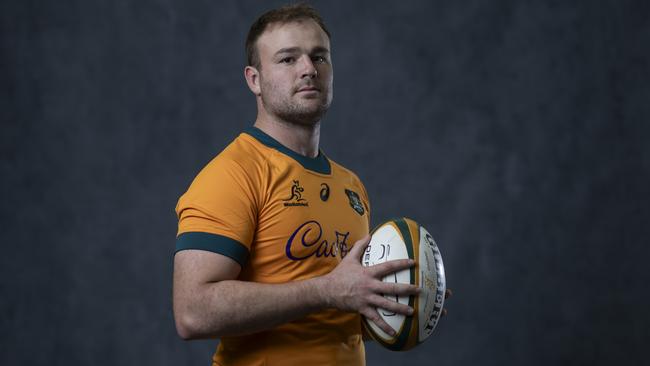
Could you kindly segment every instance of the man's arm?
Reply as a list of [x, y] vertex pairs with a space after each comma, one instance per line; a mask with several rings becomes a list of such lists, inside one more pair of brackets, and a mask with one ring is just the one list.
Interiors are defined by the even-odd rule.
[[418, 293], [417, 287], [412, 285], [382, 283], [381, 278], [387, 274], [412, 266], [414, 262], [407, 260], [397, 260], [365, 268], [360, 264], [360, 258], [370, 239], [369, 235], [356, 243], [353, 248], [335, 269], [326, 275], [308, 280], [278, 284], [263, 284], [235, 280], [240, 272], [240, 264], [225, 256], [210, 252], [195, 250], [186, 250], [176, 253], [174, 261], [174, 287], [173, 291], [174, 313], [178, 335], [185, 339], [209, 338], [247, 334], [268, 329], [323, 309], [333, 307], [345, 311], [358, 312], [371, 319], [388, 333], [393, 330], [379, 316], [376, 307], [407, 315], [413, 311], [410, 307], [387, 299], [382, 295], [409, 295]]

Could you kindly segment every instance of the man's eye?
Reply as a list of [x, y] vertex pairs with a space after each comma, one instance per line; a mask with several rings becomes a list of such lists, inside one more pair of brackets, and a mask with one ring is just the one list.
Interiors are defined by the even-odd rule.
[[285, 57], [280, 60], [281, 63], [292, 63], [294, 62], [294, 58], [292, 57]]
[[321, 56], [317, 56], [312, 58], [313, 62], [320, 63], [325, 63], [326, 61], [325, 57]]

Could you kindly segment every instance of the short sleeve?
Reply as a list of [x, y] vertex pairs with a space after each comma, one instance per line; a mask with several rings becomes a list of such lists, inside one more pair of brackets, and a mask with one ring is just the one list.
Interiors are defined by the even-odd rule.
[[178, 220], [178, 232], [176, 244], [176, 252], [187, 249], [196, 249], [205, 250], [225, 255], [235, 260], [242, 266], [246, 263], [257, 224], [258, 200], [261, 184], [257, 178], [259, 171], [253, 167], [244, 167], [237, 160], [223, 153], [208, 164], [196, 177], [185, 194], [182, 195], [177, 204], [176, 209]]
[[368, 226], [370, 228], [372, 228], [371, 221], [371, 207], [369, 197], [365, 187], [359, 178], [353, 173], [352, 173], [357, 185], [359, 186], [360, 190], [361, 200], [365, 208], [366, 214], [367, 214]]
[[369, 227], [370, 227], [371, 213], [371, 206], [369, 197], [364, 185], [360, 182], [358, 183], [360, 184], [364, 202], [366, 204], [366, 208], [368, 220]]

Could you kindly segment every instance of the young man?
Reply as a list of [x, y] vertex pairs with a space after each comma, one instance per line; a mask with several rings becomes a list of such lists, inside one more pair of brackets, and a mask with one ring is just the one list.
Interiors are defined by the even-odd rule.
[[222, 338], [212, 362], [218, 365], [364, 365], [365, 361], [360, 314], [372, 319], [387, 332], [393, 331], [378, 315], [376, 307], [409, 315], [413, 309], [388, 299], [382, 295], [409, 295], [418, 293], [414, 285], [388, 285], [381, 281], [382, 276], [414, 265], [407, 260], [390, 262], [367, 268], [361, 267], [360, 258], [369, 241], [370, 207], [366, 191], [356, 175], [327, 158], [319, 148], [321, 119], [331, 104], [333, 75], [329, 33], [317, 13], [305, 4], [275, 9], [261, 16], [252, 26], [247, 39], [248, 66], [244, 70], [246, 82], [256, 98], [258, 114], [254, 126], [240, 135], [199, 173], [188, 190], [179, 200], [177, 207], [179, 226], [174, 264], [174, 314], [178, 333], [183, 339]]

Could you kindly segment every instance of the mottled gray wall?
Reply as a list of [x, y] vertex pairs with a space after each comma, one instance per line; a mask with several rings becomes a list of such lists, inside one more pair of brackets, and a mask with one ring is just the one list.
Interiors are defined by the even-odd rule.
[[[335, 102], [323, 125], [322, 147], [330, 157], [357, 171], [371, 195], [375, 223], [398, 214], [413, 217], [430, 229], [441, 248], [454, 298], [447, 303], [450, 313], [427, 343], [407, 354], [387, 352], [372, 344], [367, 347], [369, 365], [430, 365], [595, 365], [648, 363], [647, 344], [650, 340], [648, 242], [650, 231], [650, 148], [650, 7], [646, 1], [514, 1], [315, 2], [332, 30], [335, 71]], [[242, 78], [243, 40], [252, 19], [277, 2], [251, 1], [137, 0], [129, 1], [4, 1], [0, 2], [0, 172], [1, 176], [0, 365], [49, 365], [208, 364], [215, 341], [183, 342], [175, 334], [171, 309], [171, 273], [176, 223], [173, 206], [198, 170], [255, 118], [254, 100]]]

